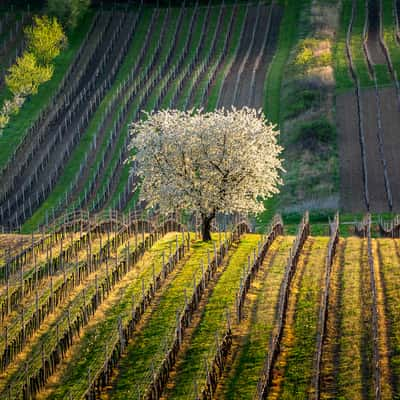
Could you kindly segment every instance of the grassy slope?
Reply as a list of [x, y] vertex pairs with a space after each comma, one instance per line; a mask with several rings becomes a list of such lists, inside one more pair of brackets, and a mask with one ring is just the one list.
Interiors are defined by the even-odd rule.
[[336, 38], [335, 49], [335, 69], [336, 91], [343, 91], [352, 88], [354, 84], [349, 71], [348, 61], [346, 51], [346, 40], [347, 32], [351, 17], [352, 7], [352, 0], [343, 0], [342, 5], [340, 27]]
[[209, 20], [208, 25], [204, 39], [203, 47], [199, 54], [198, 61], [191, 75], [185, 84], [177, 103], [177, 109], [183, 109], [185, 105], [187, 100], [191, 93], [191, 88], [193, 87], [195, 79], [198, 76], [200, 67], [208, 55], [211, 50], [212, 45], [212, 41], [217, 25], [218, 17], [220, 12], [220, 8], [212, 8], [210, 12]]
[[[280, 0], [280, 4], [285, 7], [280, 29], [276, 52], [272, 60], [268, 69], [265, 84], [265, 91], [266, 95], [265, 100], [264, 112], [268, 120], [281, 126], [282, 122], [281, 108], [285, 108], [285, 104], [282, 103], [281, 89], [286, 66], [291, 52], [300, 39], [302, 26], [300, 26], [301, 12], [309, 6], [309, 0], [299, 0], [294, 3], [289, 0]], [[265, 211], [259, 214], [257, 218], [257, 225], [261, 227], [265, 226], [273, 217], [279, 204], [279, 195], [276, 195], [264, 203], [265, 207]]]
[[[185, 43], [190, 21], [193, 11], [190, 7], [184, 17], [180, 33], [178, 38], [178, 42], [175, 53], [171, 60], [169, 67], [171, 67], [165, 73], [165, 77], [168, 76], [170, 70], [177, 61]], [[122, 170], [116, 189], [111, 197], [110, 206], [111, 208], [115, 208], [118, 204], [118, 197], [125, 189], [129, 175], [129, 164], [125, 164]], [[159, 90], [156, 88], [150, 96], [144, 108], [147, 111], [151, 111], [154, 107], [154, 105], [160, 95]], [[137, 193], [129, 202], [123, 211], [128, 211], [133, 208], [139, 195]], [[163, 46], [160, 59], [164, 59], [167, 54], [168, 46]], [[175, 25], [171, 24], [169, 29], [170, 33], [173, 33]], [[163, 78], [158, 86], [158, 89], [164, 83], [165, 78]], [[169, 40], [172, 42], [172, 35]]]
[[[292, 245], [293, 237], [284, 236], [281, 240], [276, 240], [269, 250], [265, 261], [267, 272], [257, 277], [255, 282], [251, 285], [254, 289], [254, 293], [250, 292], [249, 296], [256, 296], [255, 304], [252, 310], [249, 311], [250, 325], [250, 329], [245, 338], [239, 353], [237, 362], [234, 363], [232, 370], [229, 376], [223, 384], [224, 398], [235, 399], [252, 399], [255, 391], [260, 374], [264, 364], [269, 343], [275, 323], [275, 313], [281, 282], [282, 281], [289, 251]], [[276, 255], [271, 253], [277, 251]]]
[[42, 85], [39, 89], [38, 94], [28, 99], [27, 100], [17, 115], [11, 118], [10, 122], [0, 137], [0, 168], [4, 167], [12, 155], [14, 150], [22, 140], [27, 130], [34, 122], [38, 117], [40, 113], [48, 104], [58, 87], [82, 42], [90, 26], [94, 14], [91, 12], [84, 17], [73, 32], [68, 35], [69, 46], [54, 60], [54, 73], [52, 79]]
[[381, 278], [383, 282], [383, 290], [386, 301], [386, 315], [388, 319], [388, 339], [390, 343], [390, 352], [388, 352], [392, 374], [396, 378], [392, 381], [395, 394], [400, 392], [400, 384], [399, 380], [400, 374], [400, 315], [399, 311], [400, 297], [400, 271], [398, 267], [399, 263], [399, 255], [400, 243], [398, 239], [378, 239], [380, 248], [381, 258], [380, 268], [381, 272]]
[[[119, 150], [121, 149], [125, 139], [129, 132], [129, 122], [135, 119], [136, 115], [140, 111], [138, 108], [139, 104], [138, 102], [139, 96], [136, 97], [138, 98], [134, 100], [130, 108], [127, 119], [129, 121], [123, 128], [118, 140], [119, 140], [110, 163], [107, 167], [101, 183], [98, 189], [98, 195], [102, 195], [104, 192], [115, 168], [118, 162]], [[178, 18], [180, 10], [177, 8], [172, 8], [171, 13], [170, 21], [168, 24], [165, 35], [165, 40], [167, 44], [172, 41], [175, 30], [176, 22]], [[157, 69], [157, 65], [162, 65], [163, 62], [167, 54], [168, 46], [163, 46], [159, 55], [156, 61], [155, 69]], [[149, 51], [145, 57], [146, 62], [143, 64], [147, 66], [153, 52]], [[128, 182], [129, 170], [127, 175], [124, 173], [125, 167], [123, 167], [122, 177], [124, 178], [124, 182]], [[93, 209], [96, 204], [97, 206], [98, 199], [96, 198], [90, 206]], [[157, 44], [157, 40], [154, 40], [150, 47], [153, 50]], [[119, 185], [114, 192], [114, 196], [118, 191]], [[161, 24], [159, 24], [160, 28]]]
[[209, 81], [209, 79], [213, 71], [215, 71], [218, 65], [217, 61], [222, 52], [226, 39], [228, 32], [229, 21], [233, 11], [233, 7], [227, 7], [225, 10], [224, 15], [221, 22], [222, 27], [220, 29], [220, 33], [216, 38], [215, 56], [212, 60], [210, 64], [209, 68], [203, 78], [199, 83], [196, 91], [194, 94], [193, 103], [196, 108], [201, 106], [202, 95]]
[[[173, 337], [176, 325], [176, 314], [177, 310], [181, 311], [184, 306], [184, 291], [187, 291], [188, 298], [191, 298], [193, 287], [193, 277], [196, 276], [196, 282], [200, 282], [201, 274], [200, 262], [207, 263], [207, 249], [212, 252], [213, 246], [213, 242], [199, 242], [193, 244], [191, 254], [189, 259], [176, 277], [168, 286], [157, 304], [157, 308], [150, 315], [143, 329], [137, 334], [127, 350], [127, 354], [119, 365], [118, 372], [118, 376], [113, 388], [110, 398], [115, 399], [122, 399], [129, 398], [137, 394], [137, 389], [144, 393], [149, 384], [149, 379], [143, 379], [143, 375], [148, 375], [152, 363], [154, 363], [155, 370], [161, 362], [165, 353], [163, 345], [166, 341], [169, 345]], [[218, 237], [215, 233], [213, 239], [217, 241]], [[133, 381], [136, 385], [131, 385]]]
[[[184, 50], [186, 41], [189, 34], [190, 23], [194, 12], [194, 8], [188, 8], [184, 16], [179, 34], [178, 35], [176, 48], [171, 59], [167, 69], [157, 86], [150, 94], [145, 106], [144, 109], [149, 112], [154, 110], [156, 105], [157, 101], [161, 95], [162, 89], [166, 87], [166, 84], [174, 69], [177, 64], [180, 57]], [[192, 33], [195, 34], [197, 24], [195, 20], [194, 32]], [[200, 12], [199, 19], [204, 14]], [[171, 85], [173, 87], [173, 80]], [[168, 92], [172, 91], [170, 89]]]
[[[206, 15], [206, 9], [202, 7], [199, 11], [195, 21], [192, 35], [187, 54], [183, 62], [182, 67], [179, 71], [177, 77], [173, 79], [163, 100], [161, 104], [161, 108], [169, 108], [173, 97], [178, 88], [178, 85], [181, 81], [185, 71], [193, 58], [199, 46], [200, 42], [201, 34]], [[186, 39], [187, 34], [184, 34], [184, 38]]]
[[305, 5], [310, 1], [308, 0], [299, 0], [295, 2], [288, 0], [281, 0], [280, 3], [285, 7], [283, 17], [281, 23], [277, 48], [276, 52], [268, 70], [265, 85], [265, 90], [266, 94], [264, 110], [267, 117], [272, 123], [280, 123], [281, 92], [282, 80], [285, 66], [287, 62], [290, 53], [296, 42], [298, 34], [298, 23], [301, 11]]
[[[118, 319], [120, 315], [124, 323], [130, 317], [133, 294], [137, 300], [141, 297], [142, 279], [144, 279], [146, 291], [152, 281], [153, 267], [156, 275], [160, 272], [162, 267], [162, 251], [168, 254], [171, 243], [173, 253], [175, 249], [175, 233], [169, 233], [161, 239], [146, 253], [142, 259], [123, 279], [116, 287], [113, 293], [97, 311], [90, 325], [82, 332], [80, 341], [74, 346], [68, 359], [62, 368], [62, 375], [57, 377], [50, 385], [45, 397], [53, 399], [65, 399], [70, 391], [74, 394], [73, 398], [80, 398], [87, 385], [87, 371], [90, 366], [93, 372], [95, 366], [99, 367], [104, 359], [104, 352], [106, 344], [110, 344], [111, 338], [115, 336]], [[178, 235], [178, 240], [181, 241], [181, 235]]]
[[356, 0], [356, 9], [351, 38], [351, 47], [352, 55], [357, 75], [359, 80], [362, 87], [372, 86], [373, 82], [369, 74], [364, 52], [363, 49], [363, 32], [366, 14], [365, 5], [365, 0]]
[[[130, 164], [125, 164], [122, 168], [121, 174], [118, 181], [117, 185], [110, 199], [109, 208], [116, 208], [118, 205], [118, 200], [120, 193], [123, 193], [126, 187], [128, 180], [129, 176]], [[173, 43], [176, 25], [172, 23], [167, 26], [166, 32], [166, 43]], [[168, 54], [169, 48], [168, 46], [162, 46], [160, 55], [157, 60], [158, 65], [162, 65], [166, 58]], [[134, 196], [126, 207], [124, 211], [129, 211], [129, 209], [133, 207], [136, 202], [138, 194]], [[173, 8], [172, 11], [174, 18], [178, 17], [177, 13], [181, 10]], [[186, 31], [188, 22], [184, 16], [183, 28], [184, 32]], [[135, 109], [130, 116], [129, 120], [133, 120], [135, 116], [137, 111]], [[184, 35], [180, 35], [179, 40], [180, 45], [184, 39]], [[128, 134], [128, 126], [124, 127], [125, 134]], [[153, 46], [156, 44], [156, 40], [150, 45]], [[144, 107], [148, 112], [151, 108]], [[155, 71], [152, 76], [157, 73]], [[179, 50], [179, 47], [176, 48]]]
[[[41, 206], [23, 226], [23, 230], [28, 232], [44, 221], [46, 211], [50, 212], [53, 207], [57, 207], [60, 201], [64, 201], [65, 193], [69, 190], [69, 185], [74, 179], [85, 157], [86, 152], [89, 150], [94, 136], [110, 101], [116, 92], [119, 85], [130, 74], [130, 69], [135, 62], [137, 53], [139, 52], [144, 40], [151, 17], [152, 9], [145, 9], [139, 28], [126, 57], [118, 73], [114, 83], [101, 103], [98, 109], [91, 120], [87, 129], [79, 144], [74, 150], [65, 168], [63, 173], [53, 191]], [[101, 153], [99, 150], [98, 154], [99, 158]]]
[[220, 89], [224, 82], [225, 75], [228, 71], [229, 65], [234, 61], [234, 57], [239, 46], [240, 45], [239, 40], [241, 30], [244, 23], [244, 19], [246, 12], [246, 8], [247, 7], [243, 6], [238, 7], [236, 18], [233, 25], [233, 30], [230, 45], [228, 48], [225, 60], [221, 68], [216, 75], [215, 82], [210, 91], [209, 96], [207, 100], [206, 111], [212, 111], [218, 106], [217, 102]]
[[361, 339], [362, 335], [361, 314], [361, 300], [360, 295], [361, 269], [360, 265], [361, 255], [361, 246], [362, 242], [357, 238], [349, 238], [346, 242], [346, 247], [344, 251], [344, 258], [342, 282], [342, 317], [340, 323], [340, 330], [341, 336], [340, 340], [339, 359], [337, 383], [340, 398], [350, 398], [355, 400], [362, 399], [362, 388], [363, 384], [361, 374], [362, 357], [361, 352]]
[[309, 254], [302, 253], [298, 263], [306, 263], [304, 272], [297, 296], [297, 301], [293, 329], [293, 348], [289, 352], [282, 385], [282, 390], [280, 398], [284, 399], [301, 398], [306, 398], [310, 388], [312, 378], [314, 354], [315, 350], [317, 333], [319, 306], [324, 273], [323, 262], [327, 250], [328, 238], [314, 238], [314, 240]]
[[214, 337], [217, 332], [221, 333], [226, 327], [226, 322], [225, 313], [227, 309], [231, 310], [235, 303], [235, 293], [239, 286], [241, 276], [243, 271], [243, 267], [247, 262], [248, 255], [250, 255], [260, 239], [259, 235], [244, 235], [235, 252], [230, 259], [227, 268], [215, 286], [206, 306], [199, 325], [197, 327], [192, 338], [189, 348], [185, 354], [182, 362], [179, 366], [176, 377], [176, 384], [167, 398], [174, 399], [186, 399], [187, 394], [192, 391], [194, 379], [200, 379], [202, 383], [204, 377], [202, 373], [204, 365], [204, 357], [208, 357], [213, 356], [212, 351], [214, 344]]

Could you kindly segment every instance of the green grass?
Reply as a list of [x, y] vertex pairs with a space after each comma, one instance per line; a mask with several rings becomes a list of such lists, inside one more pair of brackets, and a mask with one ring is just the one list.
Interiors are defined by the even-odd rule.
[[[312, 380], [314, 353], [315, 354], [319, 310], [321, 294], [321, 289], [323, 285], [324, 269], [324, 265], [323, 261], [327, 252], [328, 237], [314, 239], [307, 262], [306, 259], [307, 255], [303, 252], [298, 263], [305, 263], [305, 268], [301, 280], [297, 297], [294, 319], [294, 326], [287, 332], [294, 335], [293, 346], [289, 351], [286, 364], [280, 397], [282, 399], [307, 398]], [[296, 296], [296, 292], [292, 290], [292, 295]]]
[[[232, 370], [227, 379], [223, 384], [224, 398], [235, 399], [253, 399], [261, 371], [265, 362], [268, 347], [275, 323], [275, 314], [281, 283], [285, 270], [288, 255], [294, 238], [286, 236], [275, 240], [268, 252], [267, 256], [264, 262], [266, 272], [262, 273], [252, 285], [256, 297], [255, 304], [252, 310], [249, 310], [250, 326], [250, 330], [246, 336], [238, 357], [238, 361], [234, 363]], [[276, 250], [276, 256], [273, 255]]]
[[23, 139], [29, 128], [37, 119], [41, 111], [48, 106], [52, 97], [56, 92], [58, 87], [75, 56], [90, 26], [94, 13], [90, 11], [81, 21], [72, 33], [68, 35], [69, 46], [54, 60], [54, 73], [52, 79], [39, 87], [38, 94], [27, 99], [23, 106], [17, 115], [12, 117], [9, 123], [0, 137], [0, 169], [6, 165], [18, 145]]
[[365, 21], [366, 13], [364, 0], [356, 0], [356, 9], [351, 38], [351, 50], [354, 64], [357, 76], [360, 82], [361, 87], [368, 87], [373, 85], [373, 81], [372, 81], [368, 71], [368, 67], [363, 49], [363, 32]]
[[204, 39], [203, 47], [199, 54], [198, 61], [195, 68], [191, 74], [184, 87], [178, 100], [177, 105], [177, 109], [183, 109], [187, 101], [191, 94], [194, 85], [197, 79], [196, 79], [199, 74], [200, 67], [210, 52], [213, 44], [212, 40], [214, 36], [215, 31], [217, 28], [218, 17], [220, 13], [220, 8], [212, 8], [210, 11], [210, 15], [208, 19], [208, 25]]
[[[110, 394], [112, 399], [126, 399], [137, 395], [137, 390], [144, 394], [150, 382], [147, 378], [152, 362], [156, 370], [164, 358], [165, 350], [171, 344], [176, 326], [176, 312], [182, 310], [185, 304], [184, 295], [185, 289], [190, 300], [193, 289], [193, 276], [198, 283], [201, 278], [200, 262], [207, 263], [207, 250], [210, 250], [212, 255], [213, 242], [204, 242], [198, 241], [192, 244], [190, 257], [165, 290], [155, 310], [151, 313], [142, 330], [137, 334], [127, 350], [127, 354], [119, 365], [117, 379]], [[219, 235], [214, 234], [212, 239], [217, 240]], [[166, 342], [167, 346], [162, 346]]]
[[393, 13], [393, 0], [382, 0], [382, 21], [383, 25], [382, 30], [384, 40], [389, 51], [393, 67], [399, 78], [400, 76], [400, 48], [397, 43], [396, 36], [396, 25]]
[[374, 65], [374, 69], [377, 82], [378, 85], [381, 86], [385, 85], [389, 85], [392, 83], [392, 79], [387, 65], [385, 64], [376, 64], [378, 65]]
[[361, 241], [357, 238], [351, 238], [346, 240], [346, 248], [344, 251], [344, 260], [342, 278], [342, 296], [341, 303], [343, 306], [341, 313], [340, 328], [340, 342], [339, 359], [337, 383], [339, 398], [344, 399], [350, 398], [356, 400], [364, 398], [362, 394], [363, 388], [363, 383], [361, 375], [362, 364], [363, 362], [361, 353], [362, 321], [362, 306], [360, 296], [361, 269], [360, 265], [361, 251]]
[[[199, 13], [196, 19], [190, 43], [188, 48], [188, 52], [185, 58], [181, 69], [177, 78], [175, 78], [170, 86], [168, 91], [161, 104], [161, 108], [169, 108], [172, 100], [175, 94], [179, 90], [178, 86], [183, 79], [186, 71], [187, 71], [192, 60], [193, 60], [200, 43], [202, 29], [205, 22], [206, 13], [206, 9], [200, 9]], [[184, 96], [182, 93], [181, 100]]]
[[[383, 288], [386, 306], [386, 319], [389, 321], [388, 326], [388, 333], [391, 352], [390, 350], [389, 354], [390, 366], [393, 376], [400, 377], [400, 316], [399, 312], [400, 296], [399, 283], [400, 281], [399, 258], [397, 254], [397, 249], [400, 248], [400, 243], [398, 239], [378, 239], [380, 248], [381, 258], [380, 270], [383, 283]], [[394, 393], [399, 393], [400, 387], [400, 381], [397, 379], [393, 381]]]
[[[194, 11], [193, 7], [187, 10], [183, 20], [180, 30], [178, 34], [176, 47], [174, 51], [167, 70], [157, 85], [157, 86], [152, 92], [145, 106], [145, 110], [150, 112], [155, 109], [157, 102], [161, 95], [162, 90], [165, 88], [168, 81], [180, 57], [183, 52], [187, 38], [189, 33], [190, 23]], [[171, 89], [169, 89], [166, 97], [172, 97]], [[165, 99], [164, 97], [163, 103], [164, 105]], [[169, 101], [167, 106], [169, 108]]]
[[352, 9], [352, 0], [343, 0], [342, 3], [340, 25], [336, 40], [334, 49], [335, 71], [336, 89], [340, 92], [354, 87], [354, 83], [350, 75], [348, 62], [346, 50], [346, 40], [347, 32], [351, 17]]
[[132, 211], [136, 205], [137, 201], [138, 203], [140, 193], [140, 189], [137, 189], [134, 193], [131, 199], [129, 200], [124, 208], [124, 211], [127, 212]]
[[230, 66], [234, 61], [235, 56], [240, 44], [240, 35], [244, 21], [246, 13], [246, 6], [239, 6], [237, 12], [236, 17], [233, 24], [233, 30], [231, 38], [230, 46], [228, 48], [224, 63], [222, 67], [215, 77], [215, 83], [212, 87], [210, 91], [209, 96], [207, 100], [206, 111], [212, 111], [219, 105], [217, 104], [218, 100], [220, 91], [223, 84], [225, 75], [228, 73]]
[[196, 91], [193, 98], [193, 105], [197, 108], [201, 106], [202, 97], [205, 90], [212, 75], [218, 66], [227, 37], [228, 33], [228, 28], [230, 19], [233, 12], [233, 8], [228, 6], [225, 10], [225, 13], [221, 21], [220, 34], [216, 37], [215, 56], [212, 60], [208, 69], [199, 83]]
[[[117, 91], [118, 85], [129, 75], [131, 66], [135, 64], [136, 56], [140, 51], [151, 17], [152, 9], [145, 9], [142, 18], [136, 38], [133, 42], [123, 63], [117, 75], [115, 82], [99, 106], [93, 117], [90, 121], [88, 128], [73, 152], [65, 168], [63, 173], [52, 192], [42, 204], [35, 212], [30, 219], [26, 221], [22, 228], [23, 232], [28, 232], [35, 228], [45, 220], [46, 212], [58, 206], [60, 202], [64, 201], [66, 192], [68, 191], [70, 183], [74, 181], [75, 177], [79, 170], [81, 164], [90, 148], [93, 138], [97, 131], [99, 124], [102, 120], [108, 105]], [[102, 153], [107, 142], [105, 139], [102, 143], [96, 157], [97, 162], [100, 161]], [[96, 162], [92, 166], [92, 174], [94, 174], [97, 166]], [[153, 53], [149, 51], [149, 57]]]
[[[69, 359], [65, 370], [59, 382], [53, 386], [55, 392], [51, 393], [51, 399], [65, 399], [69, 393], [73, 393], [73, 398], [80, 398], [87, 387], [87, 373], [89, 366], [94, 374], [97, 368], [102, 366], [105, 354], [105, 347], [107, 343], [111, 346], [112, 341], [115, 337], [118, 318], [122, 318], [123, 323], [127, 322], [131, 315], [132, 299], [133, 294], [136, 299], [141, 299], [142, 279], [144, 279], [146, 291], [152, 281], [153, 267], [156, 275], [160, 272], [162, 267], [162, 252], [169, 254], [170, 243], [175, 252], [175, 233], [169, 233], [157, 242], [153, 246], [143, 257], [141, 261], [131, 270], [106, 302], [93, 318], [93, 322], [81, 334], [81, 340], [76, 346]], [[181, 237], [179, 233], [178, 238], [181, 243]]]
[[299, 22], [301, 11], [309, 2], [309, 0], [299, 0], [295, 2], [288, 0], [284, 0], [284, 14], [281, 23], [276, 53], [269, 67], [265, 84], [265, 94], [266, 92], [264, 111], [268, 119], [274, 123], [280, 123], [281, 112], [280, 111], [281, 103], [281, 90], [284, 70], [291, 51], [295, 45], [298, 36]]
[[199, 324], [196, 328], [190, 343], [190, 347], [184, 355], [182, 362], [179, 366], [177, 372], [175, 385], [167, 397], [171, 399], [186, 399], [188, 393], [192, 392], [194, 379], [199, 379], [199, 390], [206, 376], [202, 374], [204, 364], [204, 360], [206, 356], [210, 362], [210, 357], [215, 356], [212, 352], [214, 346], [216, 333], [221, 334], [226, 328], [226, 310], [230, 310], [232, 316], [234, 315], [235, 295], [240, 283], [240, 278], [243, 272], [243, 266], [247, 264], [247, 259], [260, 240], [260, 236], [248, 234], [243, 236], [236, 250], [233, 254], [226, 269], [217, 283], [209, 298]]

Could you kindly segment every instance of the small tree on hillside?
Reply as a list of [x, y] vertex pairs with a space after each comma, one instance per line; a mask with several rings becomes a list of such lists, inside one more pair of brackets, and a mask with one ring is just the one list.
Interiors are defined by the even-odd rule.
[[41, 66], [37, 64], [35, 56], [29, 52], [25, 52], [22, 56], [17, 58], [16, 63], [10, 67], [5, 79], [7, 86], [14, 95], [20, 97], [26, 97], [32, 94], [36, 94], [38, 90], [39, 85], [51, 79], [53, 72], [53, 65], [45, 66]]
[[59, 55], [62, 48], [68, 43], [62, 27], [54, 17], [43, 16], [43, 17], [36, 16], [34, 19], [34, 24], [25, 29], [25, 33], [27, 40], [28, 51], [34, 54], [39, 64], [43, 65], [47, 65], [53, 61], [53, 59]]
[[262, 113], [252, 109], [245, 108], [231, 111], [220, 110], [209, 113], [194, 111], [165, 110], [150, 114], [147, 119], [133, 124], [130, 149], [138, 152], [134, 157], [135, 172], [141, 179], [141, 197], [150, 207], [159, 206], [161, 212], [166, 213], [181, 209], [200, 213], [202, 220], [202, 240], [210, 240], [211, 223], [218, 212], [230, 213], [237, 212], [258, 212], [264, 209], [263, 200], [279, 192], [278, 187], [281, 182], [279, 174], [282, 169], [282, 162], [279, 157], [283, 149], [277, 144], [278, 132], [265, 119]]

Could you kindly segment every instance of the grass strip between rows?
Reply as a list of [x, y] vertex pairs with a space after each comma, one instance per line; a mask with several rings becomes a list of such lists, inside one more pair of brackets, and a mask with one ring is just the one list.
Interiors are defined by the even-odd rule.
[[209, 352], [213, 350], [215, 334], [222, 332], [226, 325], [226, 311], [229, 310], [234, 316], [233, 308], [235, 304], [235, 294], [240, 284], [240, 278], [243, 272], [243, 267], [247, 264], [248, 258], [256, 247], [261, 235], [245, 234], [237, 246], [236, 250], [231, 257], [227, 266], [224, 272], [215, 286], [211, 295], [208, 300], [199, 324], [196, 328], [190, 343], [190, 347], [183, 356], [182, 361], [178, 367], [174, 386], [168, 394], [168, 398], [173, 399], [186, 399], [187, 394], [192, 391], [194, 380], [205, 378], [197, 375], [202, 372], [204, 365], [204, 358], [208, 356], [214, 356]]

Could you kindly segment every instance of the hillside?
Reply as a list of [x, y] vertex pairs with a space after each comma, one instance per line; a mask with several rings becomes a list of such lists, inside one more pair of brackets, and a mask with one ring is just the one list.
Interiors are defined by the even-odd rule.
[[[128, 155], [128, 124], [144, 116], [143, 112], [169, 107], [176, 108], [204, 107], [211, 110], [217, 107], [241, 106], [246, 104], [259, 108], [264, 104], [264, 80], [276, 46], [282, 7], [275, 4], [262, 4], [210, 5], [181, 8], [124, 7], [112, 10], [98, 10], [85, 23], [86, 32], [81, 32], [79, 47], [60, 84], [52, 89], [47, 103], [40, 106], [40, 116], [29, 129], [23, 124], [7, 128], [0, 140], [9, 145], [2, 150], [0, 209], [0, 224], [9, 229], [21, 227], [27, 232], [53, 220], [66, 211], [70, 212], [83, 208], [95, 213], [110, 208], [128, 212], [134, 205], [137, 197], [130, 192], [136, 177], [129, 177], [129, 166], [123, 163]], [[10, 144], [11, 135], [18, 138], [14, 148]], [[23, 120], [24, 108], [15, 120]]]
[[356, 229], [366, 237], [339, 237], [337, 218], [331, 225], [331, 237], [313, 236], [306, 214], [299, 226], [297, 236], [283, 235], [282, 219], [276, 217], [265, 235], [248, 233], [248, 223], [242, 222], [229, 232], [214, 232], [212, 242], [200, 242], [195, 232], [190, 233], [172, 219], [155, 227], [153, 223], [137, 220], [122, 224], [118, 219], [91, 221], [89, 232], [81, 220], [65, 225], [61, 232], [34, 238], [31, 243], [16, 242], [14, 255], [6, 253], [1, 265], [1, 315], [3, 328], [0, 381], [1, 398], [26, 399], [190, 398], [245, 399], [258, 398], [279, 399], [311, 396], [315, 398], [361, 398], [377, 393], [383, 398], [395, 398], [399, 377], [397, 354], [398, 287], [400, 275], [396, 272], [400, 246], [398, 238], [371, 238], [371, 221], [367, 219]]
[[396, 149], [399, 145], [396, 128], [399, 122], [397, 72], [399, 67], [398, 58], [399, 51], [397, 42], [398, 18], [396, 2], [384, 1], [370, 2], [356, 1], [343, 1], [342, 29], [347, 31], [345, 47], [340, 51], [346, 51], [349, 71], [340, 70], [340, 76], [351, 73], [353, 90], [345, 92], [344, 87], [339, 87], [341, 93], [337, 96], [339, 147], [341, 162], [341, 185], [342, 207], [352, 212], [364, 209], [376, 212], [399, 211], [399, 197], [398, 199], [399, 183]]

